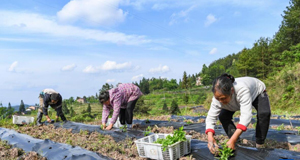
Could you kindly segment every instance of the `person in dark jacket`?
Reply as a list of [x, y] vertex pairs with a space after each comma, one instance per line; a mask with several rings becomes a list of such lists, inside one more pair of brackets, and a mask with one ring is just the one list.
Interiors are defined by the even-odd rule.
[[38, 126], [42, 125], [42, 122], [41, 122], [43, 114], [44, 114], [47, 119], [48, 122], [51, 123], [51, 120], [49, 116], [48, 115], [48, 106], [50, 105], [56, 112], [56, 121], [60, 115], [61, 120], [65, 122], [67, 121], [62, 111], [62, 98], [60, 94], [54, 90], [52, 89], [45, 89], [40, 93], [39, 97], [40, 103], [40, 108], [38, 109], [37, 120], [37, 124]]

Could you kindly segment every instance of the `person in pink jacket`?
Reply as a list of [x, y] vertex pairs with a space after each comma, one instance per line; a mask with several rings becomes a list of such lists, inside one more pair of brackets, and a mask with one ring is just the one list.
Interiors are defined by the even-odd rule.
[[[124, 125], [126, 120], [126, 123], [130, 125], [132, 124], [133, 116], [133, 111], [135, 107], [136, 103], [139, 98], [139, 97], [143, 95], [138, 86], [135, 85], [130, 83], [125, 83], [127, 84], [119, 84], [117, 88], [114, 88], [107, 91], [102, 91], [99, 96], [99, 100], [100, 102], [103, 106], [102, 119], [102, 123], [103, 129], [110, 130], [113, 126], [119, 115], [119, 120], [122, 125]], [[110, 123], [110, 125], [106, 127], [107, 120], [111, 109], [112, 111], [113, 109], [113, 114]]]

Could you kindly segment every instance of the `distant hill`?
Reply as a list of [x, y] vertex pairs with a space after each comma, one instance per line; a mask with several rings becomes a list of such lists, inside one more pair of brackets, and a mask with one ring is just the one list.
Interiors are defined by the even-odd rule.
[[[19, 111], [19, 109], [20, 105], [16, 105], [11, 107], [14, 108], [15, 111]], [[25, 109], [29, 107], [30, 106], [35, 106], [33, 105], [23, 104], [25, 105]]]

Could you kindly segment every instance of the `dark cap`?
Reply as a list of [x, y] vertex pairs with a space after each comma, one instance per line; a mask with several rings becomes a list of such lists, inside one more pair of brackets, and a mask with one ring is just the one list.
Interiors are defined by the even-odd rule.
[[50, 97], [52, 99], [50, 100], [55, 100], [55, 101], [59, 100], [59, 94], [55, 93], [52, 93]]

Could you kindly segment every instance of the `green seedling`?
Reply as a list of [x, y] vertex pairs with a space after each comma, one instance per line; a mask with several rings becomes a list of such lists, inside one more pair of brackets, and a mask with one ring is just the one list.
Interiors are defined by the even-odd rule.
[[276, 128], [278, 131], [284, 130], [284, 124], [282, 124]]
[[122, 127], [119, 128], [123, 131], [121, 132], [127, 132], [127, 125], [123, 125]]
[[221, 144], [221, 148], [219, 150], [219, 156], [220, 156], [219, 160], [228, 160], [228, 158], [234, 155], [233, 150], [226, 145], [227, 141], [226, 141]]
[[171, 120], [170, 116], [168, 119], [168, 122], [172, 121]]
[[167, 151], [165, 150], [169, 147], [168, 146], [173, 144], [177, 142], [184, 141], [186, 140], [186, 136], [185, 138], [186, 133], [183, 130], [183, 126], [178, 129], [179, 130], [174, 130], [173, 135], [174, 136], [169, 135], [165, 138], [164, 139], [160, 138], [157, 139], [154, 143], [162, 144], [162, 147], [163, 151]]
[[150, 123], [150, 120], [148, 119], [147, 118], [145, 123]]
[[297, 129], [298, 135], [300, 135], [300, 126], [294, 128]]
[[144, 133], [144, 136], [148, 136], [151, 132], [151, 130], [152, 130], [150, 126], [148, 126], [148, 127]]
[[193, 123], [193, 121], [191, 120], [185, 120], [185, 122], [189, 125]]

